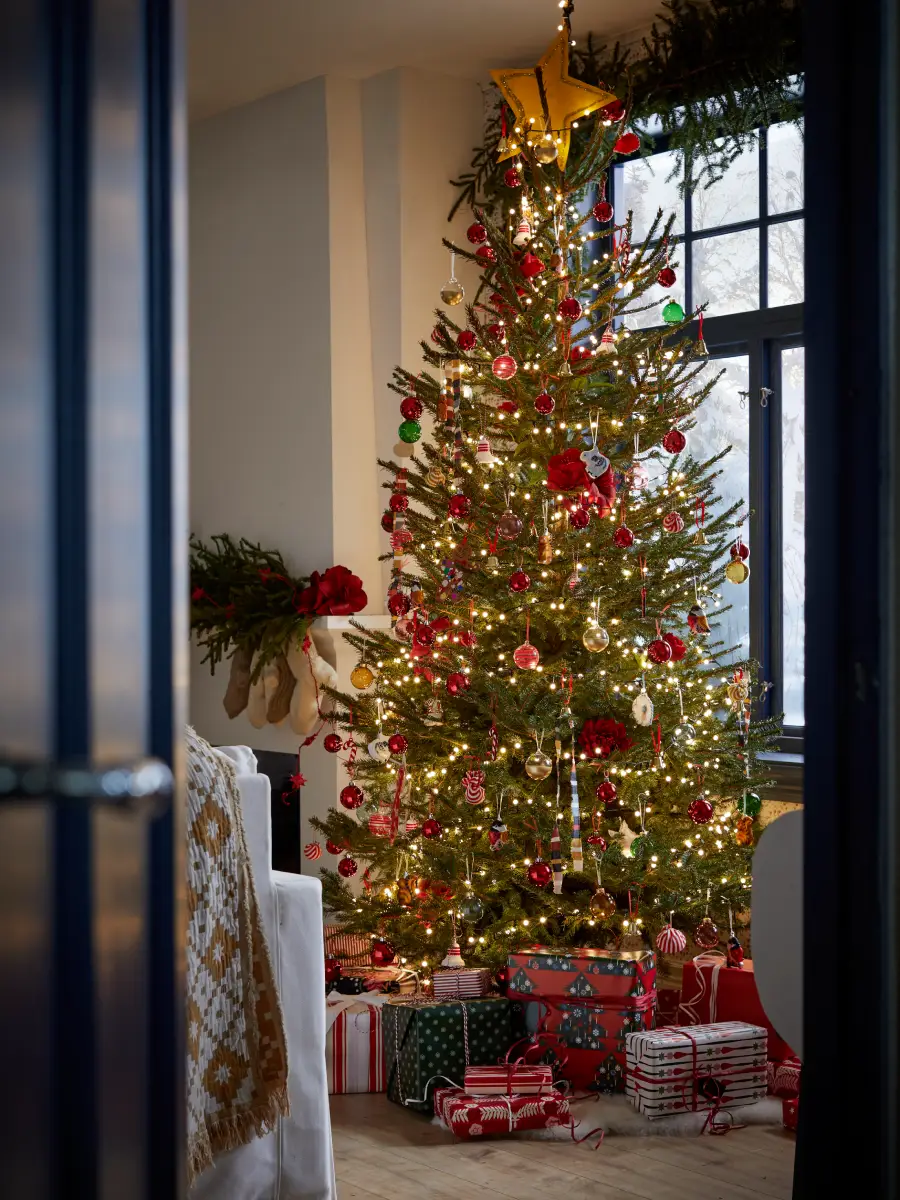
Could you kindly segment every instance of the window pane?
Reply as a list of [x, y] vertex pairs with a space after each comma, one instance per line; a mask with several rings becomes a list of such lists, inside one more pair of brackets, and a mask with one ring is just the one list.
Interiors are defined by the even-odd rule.
[[[713, 359], [705, 367], [698, 381], [704, 384], [724, 370], [710, 395], [695, 414], [696, 426], [688, 435], [690, 453], [700, 461], [710, 458], [730, 445], [732, 450], [719, 465], [723, 473], [716, 482], [716, 491], [721, 500], [716, 510], [723, 511], [737, 503], [742, 504], [742, 514], [746, 516], [749, 492], [749, 413], [739, 393], [749, 391], [749, 359], [746, 354], [732, 357]], [[727, 612], [715, 616], [716, 603], [710, 603], [710, 617], [715, 625], [711, 641], [721, 641], [725, 648], [736, 647], [733, 660], [747, 659], [750, 654], [749, 621], [750, 596], [749, 583], [738, 585], [722, 582], [720, 607], [731, 606]]]
[[759, 161], [758, 146], [754, 143], [742, 152], [728, 168], [721, 179], [707, 188], [698, 188], [692, 195], [692, 229], [699, 230], [756, 219], [759, 215]]
[[804, 724], [803, 690], [804, 668], [804, 589], [805, 585], [804, 552], [805, 480], [804, 435], [805, 357], [803, 347], [781, 351], [781, 366], [782, 508], [782, 542], [783, 702], [785, 726], [800, 726]]
[[768, 154], [768, 212], [774, 214], [797, 211], [803, 208], [804, 198], [803, 167], [803, 144], [802, 129], [793, 123], [786, 123], [770, 127], [767, 134]]
[[693, 307], [708, 303], [707, 315], [712, 317], [759, 309], [759, 228], [700, 239], [693, 243]]
[[768, 307], [804, 302], [804, 220], [784, 221], [768, 227]]
[[[678, 235], [684, 232], [684, 202], [679, 193], [679, 183], [682, 176], [681, 157], [679, 152], [671, 151], [629, 161], [616, 168], [616, 220], [624, 221], [628, 209], [633, 211], [632, 243], [638, 246], [647, 235], [659, 209], [663, 210], [663, 225], [673, 211], [677, 216], [671, 232]], [[668, 179], [675, 169], [674, 178]]]

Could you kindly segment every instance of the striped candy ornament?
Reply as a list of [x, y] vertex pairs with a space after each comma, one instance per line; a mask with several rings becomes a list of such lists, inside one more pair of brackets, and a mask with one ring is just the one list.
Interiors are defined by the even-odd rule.
[[676, 511], [672, 511], [665, 516], [662, 523], [664, 530], [668, 533], [674, 533], [683, 531], [684, 527], [684, 521], [680, 514]]
[[687, 943], [685, 934], [668, 923], [657, 935], [655, 944], [660, 953], [673, 954], [684, 952]]
[[313, 841], [305, 845], [304, 850], [304, 854], [307, 860], [314, 861], [319, 859], [323, 853], [321, 844], [317, 841]]
[[465, 796], [468, 803], [472, 805], [481, 804], [485, 798], [485, 772], [479, 769], [470, 769], [464, 775], [462, 780], [465, 790]]
[[374, 836], [381, 837], [389, 837], [391, 830], [391, 818], [390, 809], [380, 811], [369, 816], [368, 821], [368, 829]]

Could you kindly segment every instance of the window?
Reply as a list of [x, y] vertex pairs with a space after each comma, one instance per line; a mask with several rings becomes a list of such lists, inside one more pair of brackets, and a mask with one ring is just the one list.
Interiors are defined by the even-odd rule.
[[722, 178], [710, 187], [682, 196], [679, 186], [682, 167], [680, 155], [667, 149], [617, 165], [613, 170], [613, 195], [617, 213], [633, 212], [632, 239], [636, 245], [650, 233], [658, 211], [675, 214], [671, 252], [679, 277], [673, 289], [654, 286], [643, 299], [651, 305], [628, 319], [633, 328], [659, 325], [661, 305], [674, 297], [688, 312], [704, 305], [704, 337], [711, 356], [705, 371], [720, 378], [697, 416], [697, 426], [691, 436], [697, 456], [733, 446], [720, 487], [726, 505], [743, 499], [748, 517], [742, 532], [751, 552], [749, 585], [723, 584], [724, 598], [731, 607], [724, 617], [723, 639], [760, 662], [763, 678], [773, 685], [762, 702], [761, 715], [784, 712], [785, 750], [801, 751], [803, 726], [804, 450], [803, 254], [804, 248], [802, 131], [788, 123], [771, 127], [734, 159]]

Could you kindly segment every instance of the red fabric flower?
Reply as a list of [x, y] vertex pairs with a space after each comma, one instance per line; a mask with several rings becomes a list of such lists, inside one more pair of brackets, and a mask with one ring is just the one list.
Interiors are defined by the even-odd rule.
[[583, 490], [588, 488], [590, 481], [586, 471], [585, 465], [580, 456], [581, 452], [577, 447], [573, 447], [560, 454], [551, 457], [548, 462], [547, 469], [547, 484], [550, 489], [560, 492]]
[[323, 576], [316, 571], [311, 574], [309, 586], [299, 593], [295, 600], [295, 606], [298, 612], [305, 615], [350, 615], [360, 611], [367, 604], [367, 596], [362, 587], [361, 579], [344, 566], [336, 565], [327, 569]]
[[597, 478], [589, 481], [588, 495], [588, 503], [597, 506], [599, 517], [608, 516], [615, 504], [616, 492], [614, 473], [611, 466]]
[[578, 736], [579, 745], [589, 757], [608, 758], [615, 750], [624, 751], [633, 746], [633, 741], [628, 736], [625, 726], [611, 718], [598, 718], [586, 720]]

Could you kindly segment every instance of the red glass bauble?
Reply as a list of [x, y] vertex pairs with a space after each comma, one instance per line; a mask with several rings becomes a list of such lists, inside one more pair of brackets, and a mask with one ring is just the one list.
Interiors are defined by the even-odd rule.
[[592, 833], [586, 839], [588, 844], [593, 847], [596, 853], [604, 853], [607, 849], [607, 843], [605, 838], [598, 833]]
[[471, 502], [468, 497], [461, 493], [457, 493], [451, 497], [448, 503], [448, 512], [451, 517], [458, 518], [463, 518], [468, 515], [471, 508]]
[[620, 548], [628, 548], [632, 546], [634, 542], [634, 534], [627, 526], [623, 524], [616, 529], [612, 535], [612, 539], [615, 545]]
[[418, 646], [427, 648], [432, 646], [436, 640], [436, 634], [433, 628], [428, 625], [419, 625], [415, 630], [413, 637], [413, 644]]
[[540, 655], [538, 650], [529, 641], [516, 648], [513, 654], [513, 659], [517, 667], [524, 670], [532, 670], [536, 668], [540, 661]]
[[555, 400], [549, 393], [543, 392], [534, 399], [534, 407], [539, 414], [545, 416], [550, 414], [554, 411], [555, 405]]
[[658, 272], [657, 281], [663, 288], [670, 288], [676, 283], [676, 273], [671, 267], [665, 266]]
[[364, 794], [360, 788], [356, 785], [351, 783], [346, 785], [340, 792], [340, 802], [346, 808], [351, 809], [355, 809], [361, 806], [364, 802]]
[[405, 614], [409, 611], [411, 604], [409, 597], [404, 592], [394, 591], [388, 596], [388, 606], [390, 614], [394, 616], [401, 616]]
[[742, 542], [738, 542], [730, 547], [731, 558], [739, 558], [742, 560], [746, 560], [749, 556], [749, 548]]
[[492, 247], [483, 244], [476, 252], [476, 257], [487, 263], [494, 263], [496, 260], [496, 254]]
[[396, 952], [394, 946], [387, 940], [381, 938], [377, 938], [372, 942], [371, 953], [371, 961], [373, 966], [377, 968], [389, 967], [396, 957]]
[[388, 738], [388, 746], [392, 754], [397, 755], [403, 754], [408, 748], [408, 740], [402, 733], [395, 733]]
[[507, 187], [512, 188], [517, 188], [522, 186], [522, 178], [520, 172], [515, 168], [509, 168], [504, 174], [504, 182]]
[[355, 860], [349, 857], [345, 857], [339, 861], [337, 868], [342, 877], [349, 878], [356, 874], [358, 866]]
[[712, 803], [704, 796], [697, 796], [688, 807], [688, 815], [693, 823], [703, 825], [709, 822], [713, 818], [714, 810]]
[[422, 414], [423, 410], [423, 406], [419, 400], [414, 396], [407, 396], [401, 401], [400, 410], [403, 417], [408, 420], [417, 420]]
[[614, 217], [614, 212], [612, 204], [605, 200], [601, 200], [592, 208], [592, 214], [597, 221], [603, 223], [609, 222]]
[[407, 495], [400, 493], [391, 495], [389, 503], [391, 511], [396, 512], [402, 512], [407, 510], [409, 503]]
[[338, 959], [331, 957], [325, 957], [324, 963], [325, 965], [325, 980], [326, 984], [335, 984], [342, 974], [342, 969], [341, 964]]
[[519, 568], [512, 575], [509, 580], [509, 588], [512, 592], [517, 593], [527, 591], [531, 585], [531, 579], [525, 571]]
[[694, 933], [694, 940], [696, 945], [702, 949], [714, 949], [718, 944], [719, 939], [718, 928], [708, 916], [703, 918]]
[[673, 428], [666, 433], [662, 440], [662, 445], [667, 452], [675, 454], [681, 452], [684, 448], [686, 444], [686, 439], [683, 433], [677, 428]]
[[518, 414], [518, 407], [513, 400], [505, 400], [498, 406], [500, 411], [509, 414]]
[[672, 648], [670, 644], [662, 638], [658, 638], [651, 641], [647, 648], [647, 654], [651, 661], [657, 664], [662, 664], [671, 660], [672, 656]]
[[634, 133], [629, 131], [621, 135], [617, 140], [614, 147], [615, 151], [621, 154], [631, 154], [638, 150], [640, 146], [640, 138]]
[[600, 109], [600, 118], [604, 121], [616, 122], [621, 120], [625, 117], [626, 109], [624, 102], [618, 99], [614, 99]]
[[485, 331], [490, 338], [494, 340], [499, 340], [504, 336], [505, 330], [505, 326], [497, 321], [488, 325]]
[[672, 653], [671, 657], [673, 661], [681, 661], [684, 657], [686, 653], [686, 646], [683, 640], [673, 633], [666, 633], [663, 638], [671, 647]]
[[463, 672], [454, 672], [449, 675], [446, 681], [446, 689], [450, 695], [457, 695], [468, 690], [470, 686], [469, 677]]
[[562, 299], [557, 306], [557, 311], [560, 316], [569, 321], [576, 321], [582, 314], [582, 307], [579, 301], [574, 296], [567, 296]]
[[588, 509], [584, 507], [580, 507], [569, 513], [569, 525], [573, 528], [579, 530], [585, 529], [590, 524], [590, 513]]
[[618, 797], [618, 792], [616, 787], [611, 781], [607, 780], [602, 782], [597, 786], [596, 793], [597, 800], [608, 806], [616, 801]]
[[464, 351], [468, 351], [474, 348], [477, 343], [477, 338], [475, 333], [470, 330], [463, 330], [458, 335], [456, 341], [459, 348]]
[[323, 746], [326, 751], [330, 753], [336, 753], [340, 751], [343, 745], [341, 737], [337, 733], [333, 732], [323, 738]]
[[522, 258], [519, 263], [519, 269], [522, 275], [530, 279], [538, 276], [546, 269], [544, 263], [536, 256], [528, 252], [522, 256]]
[[544, 887], [549, 883], [552, 877], [552, 870], [549, 864], [541, 860], [537, 860], [529, 865], [527, 873], [529, 881], [537, 887]]
[[585, 345], [580, 344], [572, 347], [569, 356], [572, 361], [578, 362], [583, 361], [591, 357], [591, 351], [589, 347]]
[[330, 854], [335, 855], [343, 853], [345, 849], [345, 847], [329, 839], [326, 842], [326, 849]]
[[494, 359], [492, 365], [492, 371], [494, 376], [502, 380], [506, 380], [511, 378], [517, 373], [517, 364], [514, 358], [508, 355], [501, 355]]
[[473, 244], [480, 245], [486, 242], [488, 235], [485, 226], [479, 222], [475, 222], [467, 228], [467, 238]]
[[388, 510], [383, 513], [381, 519], [381, 526], [385, 532], [393, 532], [393, 516], [392, 512]]
[[443, 827], [439, 821], [433, 817], [429, 817], [423, 822], [421, 830], [423, 837], [430, 839], [437, 839], [441, 838], [443, 831]]

